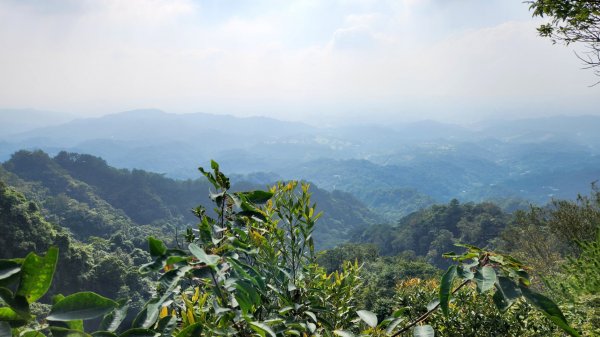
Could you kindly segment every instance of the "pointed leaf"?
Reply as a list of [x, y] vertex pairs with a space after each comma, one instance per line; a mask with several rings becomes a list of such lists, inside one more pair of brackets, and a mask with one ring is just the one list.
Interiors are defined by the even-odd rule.
[[358, 311], [357, 312], [358, 316], [368, 325], [373, 328], [377, 327], [378, 322], [378, 318], [377, 317], [373, 312], [365, 310], [360, 310]]
[[545, 296], [535, 292], [531, 290], [527, 287], [521, 285], [520, 288], [523, 295], [526, 299], [532, 303], [544, 313], [549, 319], [566, 332], [570, 335], [577, 337], [581, 335], [574, 329], [569, 325], [567, 321], [559, 307], [549, 298]]
[[251, 322], [249, 323], [251, 327], [251, 328], [260, 334], [264, 335], [266, 333], [268, 334], [272, 337], [277, 337], [274, 331], [267, 325], [263, 323], [259, 322]]
[[201, 248], [197, 245], [193, 243], [191, 243], [188, 247], [190, 251], [198, 260], [200, 262], [212, 267], [216, 266], [220, 258], [219, 256], [206, 254], [206, 252]]
[[16, 295], [25, 297], [30, 304], [36, 301], [44, 295], [50, 287], [58, 259], [58, 248], [54, 247], [51, 247], [43, 258], [32, 252], [27, 255], [21, 267], [21, 276], [19, 285], [17, 290]]
[[129, 307], [127, 300], [119, 300], [118, 303], [118, 307], [104, 316], [102, 321], [99, 327], [99, 330], [107, 331], [111, 332], [115, 332], [118, 328], [127, 315], [127, 311]]
[[439, 294], [439, 298], [441, 309], [444, 315], [447, 316], [448, 314], [449, 301], [451, 296], [453, 281], [457, 274], [457, 269], [455, 265], [453, 265], [448, 268], [447, 272], [443, 275], [441, 280]]
[[84, 320], [94, 318], [102, 315], [112, 310], [118, 306], [118, 303], [109, 299], [92, 292], [83, 292], [70, 295], [61, 300], [53, 306], [47, 319], [54, 321], [61, 321]]

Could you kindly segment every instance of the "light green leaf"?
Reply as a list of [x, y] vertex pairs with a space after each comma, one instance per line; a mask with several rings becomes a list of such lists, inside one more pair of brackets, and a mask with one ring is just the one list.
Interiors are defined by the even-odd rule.
[[197, 258], [199, 262], [204, 263], [208, 266], [215, 267], [219, 261], [220, 257], [216, 255], [209, 255], [201, 248], [194, 243], [190, 243], [188, 247], [191, 253]]
[[277, 337], [274, 331], [267, 325], [263, 323], [259, 322], [251, 322], [249, 323], [251, 327], [251, 328], [257, 332], [262, 335], [268, 334], [272, 337]]
[[55, 247], [51, 247], [43, 258], [32, 252], [27, 255], [21, 267], [21, 276], [19, 285], [17, 290], [16, 295], [25, 297], [29, 303], [33, 303], [44, 295], [50, 287], [58, 259], [58, 248]]
[[360, 318], [368, 325], [373, 328], [377, 327], [378, 322], [378, 318], [377, 317], [373, 312], [365, 310], [358, 310], [357, 313]]
[[335, 330], [333, 331], [334, 335], [342, 337], [354, 337], [356, 336], [352, 333], [347, 331], [341, 330]]
[[102, 315], [112, 310], [118, 306], [118, 303], [109, 299], [92, 292], [83, 292], [70, 295], [61, 300], [53, 306], [47, 319], [54, 321], [61, 321], [84, 320], [94, 318]]
[[413, 337], [434, 337], [435, 333], [433, 329], [430, 325], [425, 325], [421, 326], [416, 326], [413, 330]]

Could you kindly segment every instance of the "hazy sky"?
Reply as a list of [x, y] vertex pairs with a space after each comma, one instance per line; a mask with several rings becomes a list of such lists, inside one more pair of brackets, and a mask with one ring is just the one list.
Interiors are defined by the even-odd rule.
[[460, 122], [487, 117], [515, 117], [528, 115], [600, 113], [600, 86], [589, 88], [598, 78], [582, 68], [571, 48], [556, 46], [537, 36], [535, 21], [521, 0], [307, 0], [303, 1], [283, 0], [0, 0], [0, 108], [32, 108], [92, 115], [150, 107], [178, 113], [198, 111], [239, 115], [264, 115], [293, 120], [315, 118], [326, 122], [341, 118], [379, 121], [389, 118], [404, 120], [428, 118]]

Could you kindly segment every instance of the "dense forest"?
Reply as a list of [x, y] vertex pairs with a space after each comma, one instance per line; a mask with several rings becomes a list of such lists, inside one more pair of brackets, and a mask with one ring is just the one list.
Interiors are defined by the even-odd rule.
[[[173, 319], [170, 330], [190, 337], [193, 329], [204, 329], [206, 334], [275, 335], [287, 330], [321, 335], [380, 334], [404, 331], [425, 336], [430, 326], [438, 336], [493, 335], [530, 336], [576, 334], [592, 335], [599, 331], [598, 281], [600, 194], [594, 187], [590, 196], [581, 196], [575, 201], [557, 200], [550, 204], [509, 211], [493, 203], [461, 203], [455, 198], [448, 203], [423, 206], [390, 224], [346, 192], [328, 192], [303, 183], [272, 183], [272, 188], [241, 182], [231, 184], [213, 163], [214, 174], [202, 170], [207, 179], [181, 181], [144, 171], [111, 168], [103, 159], [89, 155], [61, 152], [53, 158], [41, 151], [19, 151], [0, 167], [0, 203], [1, 257], [7, 261], [58, 249], [56, 271], [47, 293], [68, 295], [88, 290], [104, 299], [127, 299], [128, 314], [121, 314], [122, 323], [112, 329], [116, 333], [134, 334], [127, 326], [153, 334], [162, 332], [164, 318]], [[445, 269], [470, 273], [473, 286], [461, 287], [451, 294], [450, 308], [439, 312], [440, 291], [448, 274]], [[30, 309], [35, 315], [52, 315], [51, 296], [40, 297], [41, 304]], [[506, 266], [529, 275], [509, 282], [511, 275], [500, 261], [520, 261]], [[467, 260], [496, 258], [489, 266], [480, 260], [480, 268], [464, 269]], [[139, 321], [152, 307], [160, 311], [160, 321]], [[507, 284], [514, 287], [501, 306], [495, 297]], [[199, 266], [213, 270], [215, 283], [204, 281], [208, 274], [193, 272]], [[108, 328], [96, 319], [85, 323], [86, 330]], [[478, 274], [487, 268], [496, 270], [492, 280]], [[420, 322], [411, 330], [400, 330], [412, 321]], [[122, 300], [102, 313], [122, 308]], [[301, 307], [285, 310], [286, 304], [303, 303]], [[36, 329], [36, 325], [27, 324], [18, 330]], [[205, 291], [203, 302], [199, 304], [198, 291]], [[265, 281], [269, 288], [251, 290], [246, 287], [263, 287]], [[547, 302], [526, 294], [533, 291]], [[263, 275], [268, 265], [278, 268]], [[54, 326], [49, 319], [53, 335], [60, 335]], [[420, 325], [422, 315], [427, 315], [426, 325]], [[326, 303], [316, 303], [316, 299], [331, 299]], [[460, 255], [442, 255], [454, 250]], [[11, 307], [10, 296], [2, 298]], [[9, 320], [14, 327], [23, 325]]]

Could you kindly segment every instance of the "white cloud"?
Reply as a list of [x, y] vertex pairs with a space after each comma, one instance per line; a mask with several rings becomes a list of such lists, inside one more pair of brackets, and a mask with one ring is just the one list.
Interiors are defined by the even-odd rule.
[[[469, 110], [482, 113], [510, 106], [542, 110], [549, 106], [559, 107], [558, 100], [586, 106], [598, 105], [600, 99], [584, 86], [595, 80], [590, 73], [578, 70], [578, 63], [568, 49], [554, 46], [537, 36], [532, 21], [490, 19], [492, 23], [484, 24], [471, 15], [484, 7], [489, 13], [508, 6], [504, 0], [477, 5], [471, 0], [438, 5], [436, 1], [421, 0], [389, 1], [361, 0], [267, 2], [254, 8], [228, 8], [230, 2], [217, 10], [209, 8], [206, 2], [186, 0], [83, 0], [61, 3], [68, 8], [26, 6], [14, 1], [0, 2], [0, 74], [0, 106], [29, 107], [73, 111], [102, 112], [152, 106], [176, 112], [199, 111], [251, 114], [259, 113], [298, 119], [308, 112], [334, 116], [354, 112], [401, 113], [415, 117], [460, 118]], [[454, 17], [465, 8], [471, 5], [462, 17]]]

